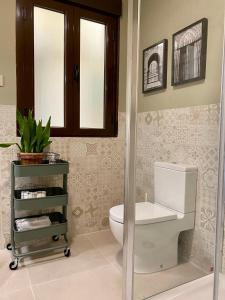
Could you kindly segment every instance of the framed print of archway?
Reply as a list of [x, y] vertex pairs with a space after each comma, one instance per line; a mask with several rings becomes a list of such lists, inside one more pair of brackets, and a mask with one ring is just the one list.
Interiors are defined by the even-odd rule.
[[165, 39], [143, 50], [143, 93], [145, 93], [157, 90], [164, 89], [167, 87], [167, 62], [168, 44], [168, 40]]

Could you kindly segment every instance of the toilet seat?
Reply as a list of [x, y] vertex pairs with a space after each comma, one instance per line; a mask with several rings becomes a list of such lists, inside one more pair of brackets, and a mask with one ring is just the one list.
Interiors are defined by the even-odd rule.
[[[178, 219], [177, 218], [177, 214], [176, 212], [161, 205], [148, 202], [143, 202], [139, 203], [136, 203], [136, 213], [135, 224], [144, 225], [172, 220]], [[123, 224], [124, 222], [124, 205], [120, 205], [114, 207], [110, 209], [110, 218], [116, 222]]]

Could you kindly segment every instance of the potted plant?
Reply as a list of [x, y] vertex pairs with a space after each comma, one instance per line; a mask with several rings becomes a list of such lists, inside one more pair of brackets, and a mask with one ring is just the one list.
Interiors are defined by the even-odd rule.
[[51, 144], [50, 138], [50, 134], [51, 116], [49, 119], [45, 128], [42, 124], [42, 119], [38, 122], [34, 119], [32, 111], [29, 111], [28, 116], [24, 116], [19, 112], [17, 112], [17, 120], [19, 129], [20, 139], [20, 145], [17, 143], [8, 143], [0, 144], [0, 147], [5, 148], [9, 147], [13, 145], [17, 145], [21, 153], [18, 153], [18, 157], [22, 164], [37, 164], [41, 163], [44, 157], [44, 150], [47, 146]]

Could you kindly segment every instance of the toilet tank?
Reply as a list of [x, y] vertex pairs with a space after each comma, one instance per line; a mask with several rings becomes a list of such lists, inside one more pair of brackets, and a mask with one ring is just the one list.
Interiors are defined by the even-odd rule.
[[156, 162], [154, 168], [154, 184], [155, 202], [160, 204], [166, 207], [182, 213], [189, 213], [195, 211], [195, 207], [197, 188], [197, 167], [190, 165], [185, 165], [173, 163], [160, 162]]

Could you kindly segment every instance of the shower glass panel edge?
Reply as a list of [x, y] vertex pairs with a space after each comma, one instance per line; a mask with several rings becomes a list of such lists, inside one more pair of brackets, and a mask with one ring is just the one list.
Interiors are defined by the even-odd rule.
[[219, 292], [220, 280], [219, 276], [222, 268], [223, 244], [224, 230], [224, 218], [225, 200], [224, 195], [225, 179], [224, 173], [225, 171], [225, 129], [225, 21], [224, 23], [224, 29], [223, 52], [222, 72], [221, 89], [220, 112], [220, 130], [219, 153], [219, 167], [218, 174], [219, 178], [218, 183], [217, 209], [216, 218], [216, 231], [215, 254], [215, 264], [214, 281], [213, 300], [223, 300], [219, 298]]
[[136, 135], [137, 113], [138, 91], [138, 77], [139, 55], [139, 42], [140, 20], [140, 8], [141, 0], [128, 0], [128, 23], [127, 46], [127, 73], [126, 106], [126, 159], [125, 182], [125, 191], [124, 214], [124, 235], [123, 258], [123, 300], [133, 300], [133, 280], [134, 258], [134, 241], [135, 219], [135, 210], [136, 178]]

